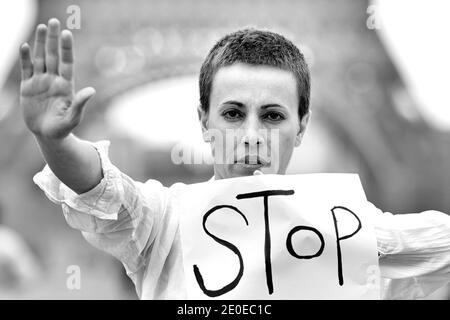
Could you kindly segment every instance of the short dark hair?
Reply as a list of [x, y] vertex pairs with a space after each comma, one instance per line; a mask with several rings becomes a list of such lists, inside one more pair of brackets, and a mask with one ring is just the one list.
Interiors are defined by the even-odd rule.
[[276, 67], [293, 72], [297, 80], [297, 84], [299, 97], [299, 118], [302, 119], [309, 109], [310, 93], [310, 75], [308, 66], [301, 51], [290, 41], [281, 35], [270, 31], [260, 30], [251, 28], [237, 31], [226, 35], [218, 41], [210, 51], [202, 65], [199, 78], [200, 100], [201, 108], [208, 113], [209, 109], [209, 102], [213, 79], [217, 71], [222, 67], [231, 65], [239, 62], [254, 65], [263, 65]]

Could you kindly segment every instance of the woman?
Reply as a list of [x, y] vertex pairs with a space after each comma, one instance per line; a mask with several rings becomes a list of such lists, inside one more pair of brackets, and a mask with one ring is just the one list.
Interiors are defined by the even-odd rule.
[[[88, 87], [74, 94], [72, 36], [67, 29], [60, 34], [58, 20], [50, 19], [48, 26], [42, 25], [37, 26], [33, 59], [29, 46], [25, 43], [21, 48], [22, 75], [21, 92], [21, 104], [26, 124], [36, 138], [48, 166], [33, 179], [51, 200], [62, 205], [64, 215], [69, 225], [82, 231], [84, 237], [93, 245], [112, 254], [122, 262], [135, 285], [139, 297], [144, 299], [185, 298], [181, 248], [172, 187], [167, 189], [157, 181], [149, 180], [145, 183], [136, 182], [113, 166], [108, 157], [108, 141], [93, 143], [76, 138], [71, 132], [80, 122], [84, 106], [96, 91]], [[200, 103], [198, 113], [205, 140], [210, 142], [215, 159], [219, 153], [222, 159], [214, 162], [214, 179], [224, 179], [262, 173], [285, 174], [293, 149], [300, 144], [309, 119], [310, 75], [302, 54], [290, 41], [275, 33], [255, 30], [241, 30], [226, 36], [217, 42], [204, 61], [200, 74]], [[450, 280], [450, 218], [443, 213], [431, 211], [416, 215], [393, 215], [371, 207], [376, 220], [375, 232], [377, 237], [381, 274], [384, 280], [383, 298], [415, 298], [427, 295]], [[216, 137], [225, 137], [231, 132], [236, 143], [228, 145]]]

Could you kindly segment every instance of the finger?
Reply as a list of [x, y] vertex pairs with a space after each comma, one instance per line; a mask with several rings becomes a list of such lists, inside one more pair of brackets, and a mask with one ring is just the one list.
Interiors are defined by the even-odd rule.
[[60, 73], [64, 78], [68, 80], [72, 80], [73, 74], [73, 37], [71, 32], [67, 30], [63, 30], [61, 34], [61, 56]]
[[76, 93], [72, 106], [72, 112], [73, 117], [80, 117], [85, 106], [89, 99], [90, 99], [94, 96], [96, 92], [94, 88], [90, 87], [88, 87], [83, 89]]
[[259, 170], [255, 170], [253, 174], [254, 175], [263, 175], [263, 172]]
[[46, 42], [45, 61], [46, 69], [47, 73], [57, 74], [58, 70], [59, 58], [59, 42], [60, 24], [58, 20], [54, 18], [49, 20], [48, 27], [47, 37]]
[[31, 54], [29, 45], [26, 43], [21, 46], [20, 51], [21, 72], [21, 75], [22, 81], [27, 79], [31, 77], [33, 74], [33, 65], [31, 59]]
[[34, 73], [37, 74], [45, 72], [45, 43], [47, 31], [47, 26], [43, 24], [41, 24], [36, 28], [36, 32], [34, 46]]

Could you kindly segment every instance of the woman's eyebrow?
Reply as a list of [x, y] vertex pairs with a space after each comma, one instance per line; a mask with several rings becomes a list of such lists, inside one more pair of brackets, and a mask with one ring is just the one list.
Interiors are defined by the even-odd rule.
[[282, 105], [274, 103], [270, 103], [272, 104], [268, 104], [261, 106], [261, 109], [266, 109], [272, 107], [284, 108], [285, 109], [286, 107]]
[[[221, 102], [221, 106], [231, 105], [235, 106], [239, 108], [245, 108], [245, 104], [238, 101], [230, 100], [222, 103]], [[267, 109], [272, 107], [277, 108], [287, 109], [288, 108], [284, 106], [276, 103], [271, 103], [261, 106], [261, 109]]]
[[237, 101], [231, 100], [230, 101], [226, 101], [220, 104], [223, 105], [234, 105], [239, 108], [243, 108], [246, 106], [242, 103]]

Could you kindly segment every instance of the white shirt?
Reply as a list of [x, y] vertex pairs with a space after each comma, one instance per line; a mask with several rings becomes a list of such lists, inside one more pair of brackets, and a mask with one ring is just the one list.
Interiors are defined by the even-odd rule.
[[[160, 182], [151, 179], [144, 183], [134, 181], [112, 164], [108, 156], [109, 142], [105, 140], [92, 144], [99, 152], [104, 177], [96, 187], [80, 196], [63, 184], [47, 166], [32, 179], [45, 193], [50, 200], [62, 206], [64, 216], [70, 226], [81, 231], [85, 239], [94, 246], [111, 254], [122, 262], [128, 275], [134, 283], [140, 299], [187, 299], [186, 293], [178, 218], [173, 201], [186, 185], [177, 183], [168, 188], [163, 186]], [[450, 216], [438, 211], [428, 211], [417, 214], [408, 214], [394, 215], [390, 213], [384, 213], [371, 204], [370, 214], [373, 219], [378, 246], [381, 281], [381, 299], [412, 299], [424, 297], [450, 281]]]

